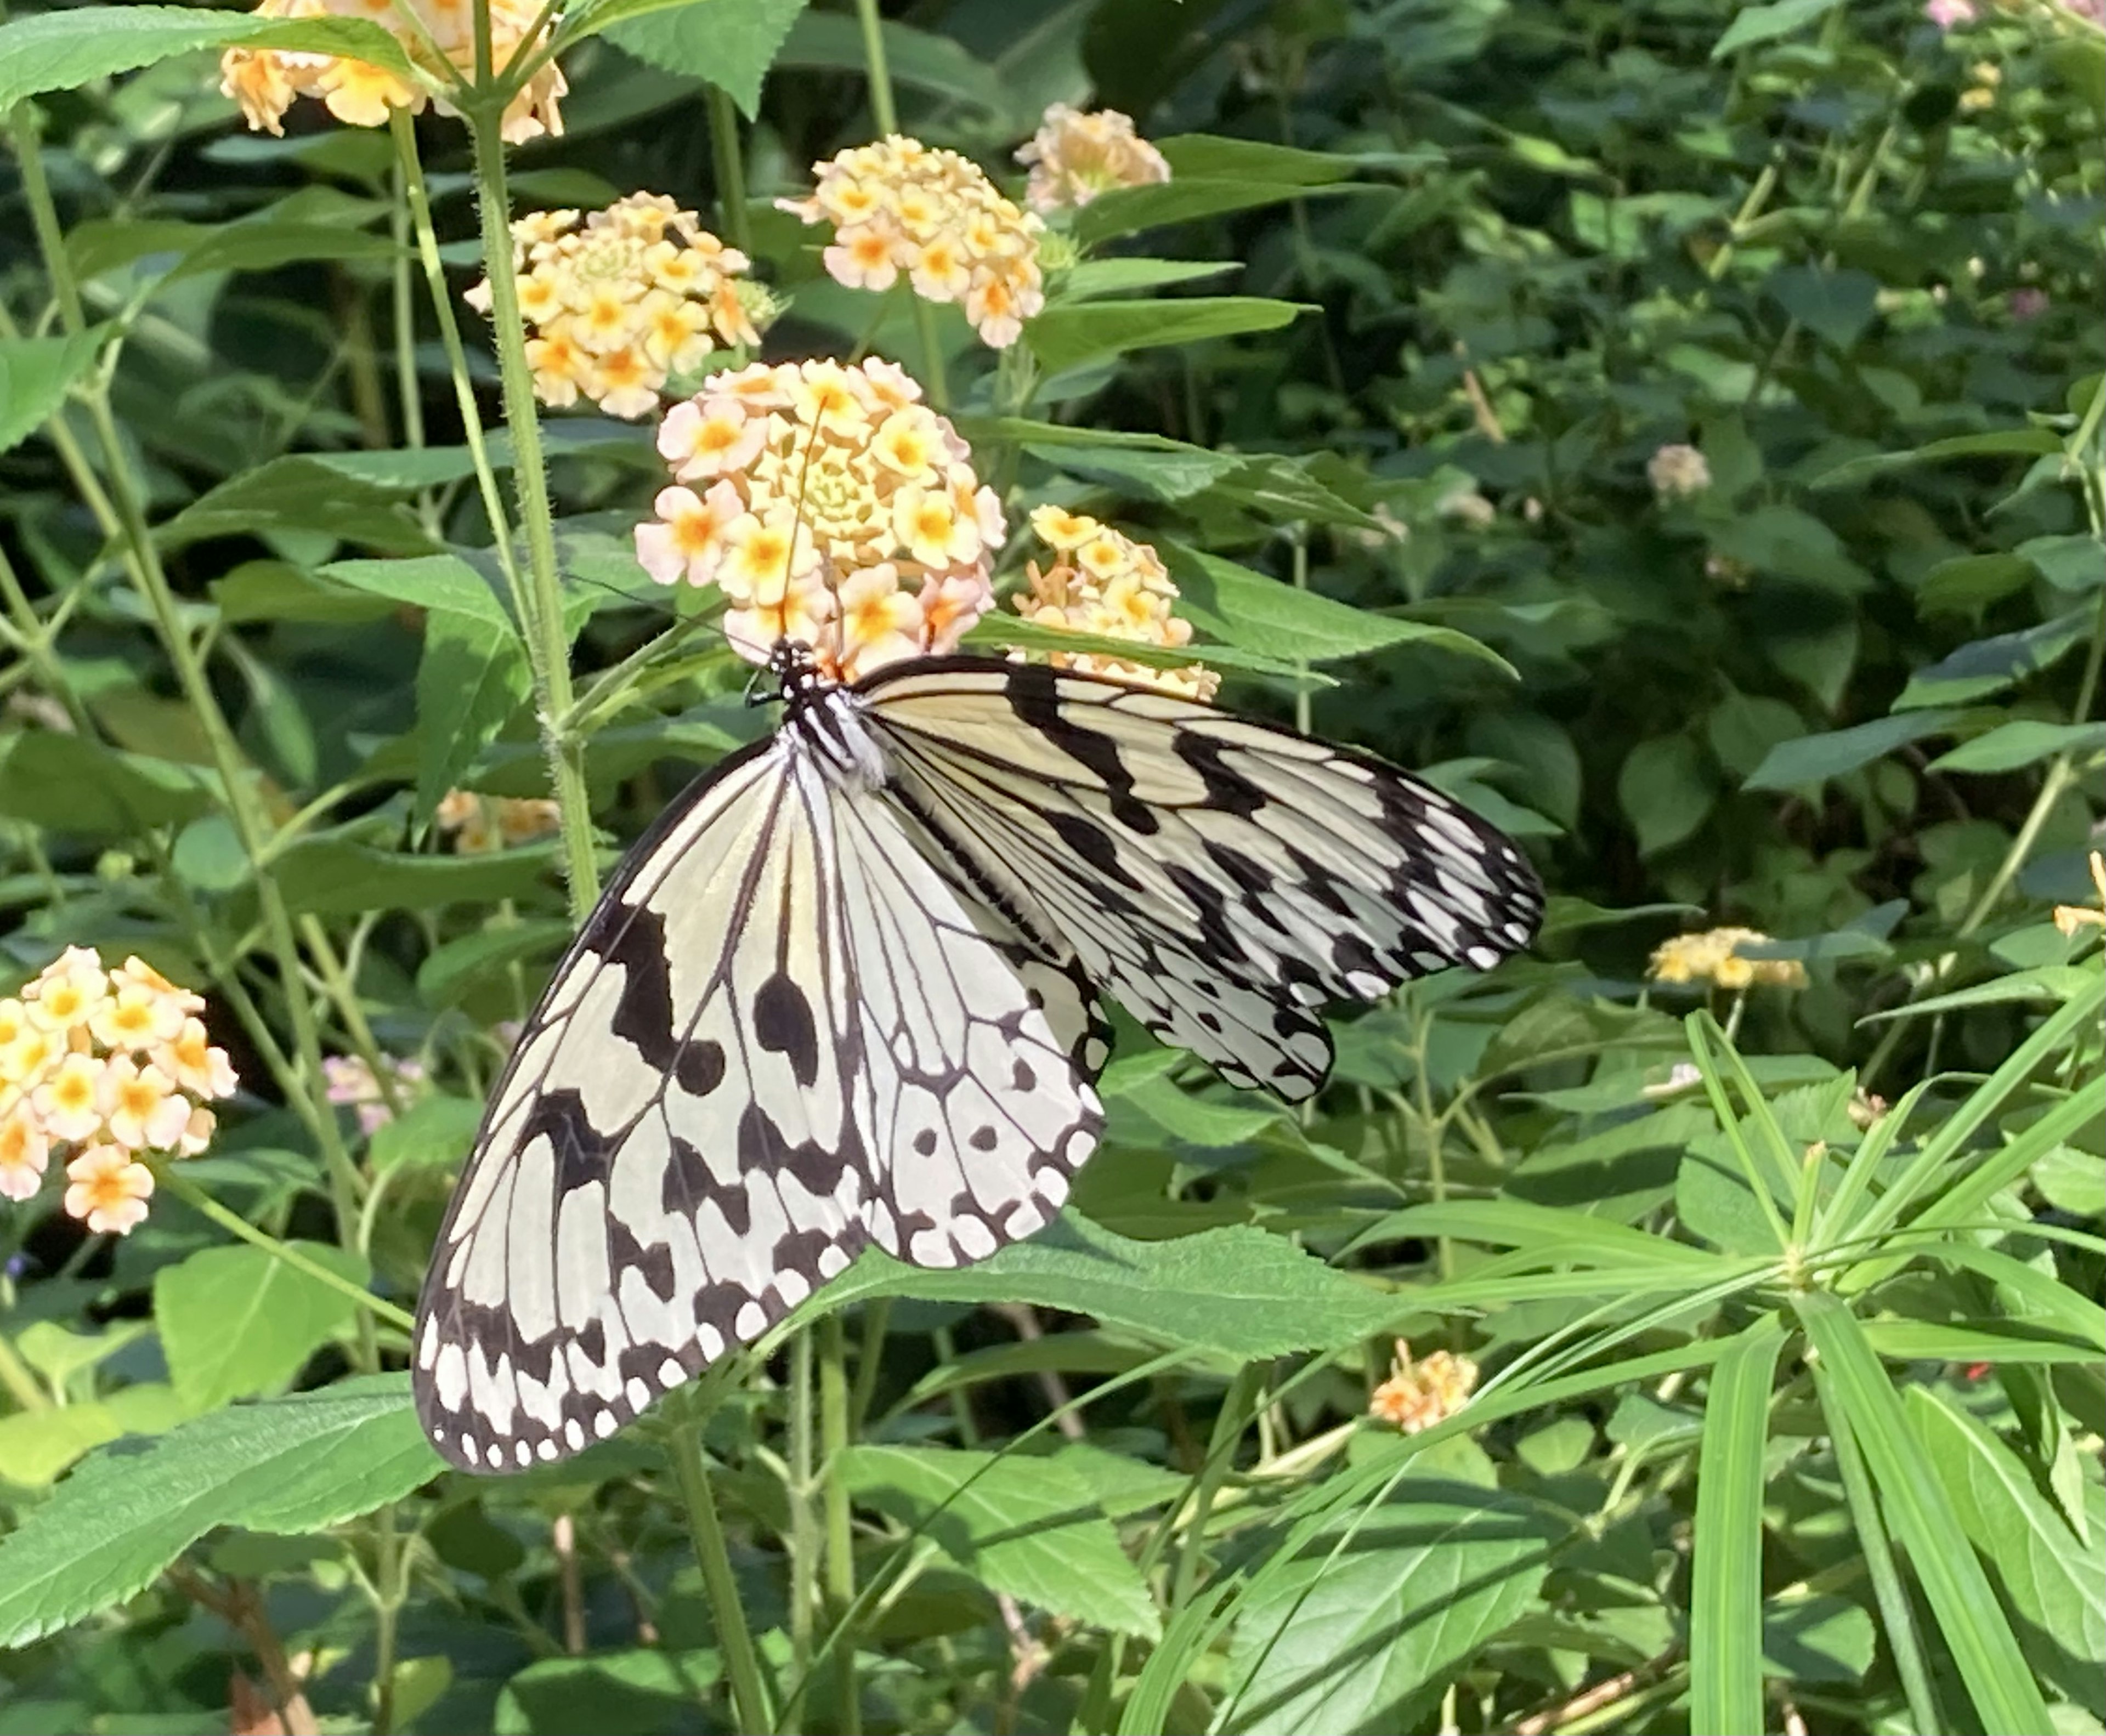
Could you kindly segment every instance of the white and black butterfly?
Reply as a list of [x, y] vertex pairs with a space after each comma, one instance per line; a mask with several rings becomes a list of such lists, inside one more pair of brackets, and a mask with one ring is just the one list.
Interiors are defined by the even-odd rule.
[[1454, 964], [1487, 969], [1533, 938], [1544, 907], [1539, 883], [1512, 841], [1434, 788], [1373, 758], [1145, 687], [1036, 665], [958, 655], [900, 662], [847, 686], [820, 677], [802, 647], [780, 645], [770, 662], [787, 710], [782, 727], [699, 778], [635, 847], [561, 963], [499, 1084], [441, 1235], [418, 1309], [413, 1373], [419, 1415], [437, 1447], [457, 1465], [495, 1471], [562, 1458], [616, 1430], [662, 1393], [777, 1320], [871, 1244], [923, 1267], [968, 1264], [1046, 1224], [1099, 1140], [1104, 1115], [1093, 1085], [1109, 1048], [1100, 996], [1114, 997], [1157, 1036], [1200, 1054], [1231, 1081], [1300, 1101], [1320, 1089], [1333, 1054], [1319, 1009]]

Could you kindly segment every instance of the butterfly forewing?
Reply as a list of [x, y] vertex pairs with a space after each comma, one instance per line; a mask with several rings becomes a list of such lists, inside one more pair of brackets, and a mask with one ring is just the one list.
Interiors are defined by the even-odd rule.
[[1369, 757], [1152, 690], [1043, 668], [970, 658], [893, 665], [858, 686], [893, 771], [894, 793], [1022, 929], [1049, 949], [1071, 951], [1082, 969], [1160, 1036], [1198, 1052], [1238, 1084], [1264, 1085], [1292, 1101], [1318, 1089], [1330, 1067], [1331, 1045], [1315, 1009], [1328, 1000], [1378, 997], [1398, 981], [1459, 963], [1486, 969], [1532, 938], [1543, 912], [1539, 883], [1512, 842], [1431, 785]]
[[557, 971], [498, 1088], [438, 1243], [420, 1307], [412, 1367], [419, 1414], [442, 1453], [468, 1468], [509, 1470], [562, 1457], [608, 1434], [731, 1345], [751, 1340], [872, 1242], [918, 1264], [953, 1266], [1046, 1222], [1097, 1139], [1102, 1116], [1088, 1079], [1101, 1062], [1105, 1028], [1086, 980], [1034, 953], [999, 915], [937, 872], [876, 792], [837, 787], [788, 731], [697, 784], [633, 852]]

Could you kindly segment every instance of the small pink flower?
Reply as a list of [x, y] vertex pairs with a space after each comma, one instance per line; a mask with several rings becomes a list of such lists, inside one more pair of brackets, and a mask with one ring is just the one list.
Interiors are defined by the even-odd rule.
[[1948, 32], [1958, 27], [1974, 23], [1978, 16], [1973, 0], [1926, 0], [1923, 14], [1942, 31]]

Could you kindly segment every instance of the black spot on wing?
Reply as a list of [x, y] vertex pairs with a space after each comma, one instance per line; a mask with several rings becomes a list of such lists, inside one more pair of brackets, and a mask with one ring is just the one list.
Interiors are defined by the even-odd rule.
[[573, 1089], [546, 1091], [535, 1103], [521, 1131], [517, 1147], [522, 1150], [537, 1137], [547, 1137], [553, 1152], [555, 1185], [560, 1195], [594, 1182], [605, 1182], [609, 1175], [614, 1146], [594, 1129], [586, 1114], [580, 1093]]
[[1136, 884], [1126, 872], [1120, 861], [1118, 849], [1109, 835], [1094, 822], [1079, 815], [1056, 811], [1046, 816], [1046, 821], [1068, 848], [1104, 875], [1130, 888]]
[[669, 961], [665, 954], [664, 921], [647, 906], [629, 907], [622, 921], [614, 926], [604, 946], [597, 948], [606, 965], [622, 971], [622, 984], [612, 1023], [613, 1033], [634, 1045], [647, 1065], [663, 1072], [672, 1064], [675, 1050]]
[[1176, 732], [1172, 739], [1176, 755], [1201, 779], [1209, 807], [1245, 818], [1255, 815], [1267, 804], [1263, 791], [1226, 763], [1223, 743], [1197, 728], [1183, 728]]
[[799, 1085], [809, 1088], [818, 1078], [818, 1047], [815, 1021], [809, 1000], [802, 990], [787, 976], [777, 971], [763, 984], [755, 1000], [752, 1028], [762, 1049], [786, 1056]]
[[674, 1060], [673, 1074], [679, 1086], [692, 1096], [704, 1097], [714, 1091], [725, 1076], [726, 1058], [722, 1045], [708, 1039], [692, 1039], [681, 1045]]

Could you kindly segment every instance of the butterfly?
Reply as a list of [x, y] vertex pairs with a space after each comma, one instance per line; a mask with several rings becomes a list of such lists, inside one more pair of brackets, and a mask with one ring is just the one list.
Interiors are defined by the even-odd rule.
[[697, 778], [630, 852], [559, 964], [500, 1080], [440, 1235], [413, 1331], [413, 1380], [419, 1416], [437, 1448], [457, 1466], [495, 1472], [559, 1460], [616, 1431], [662, 1393], [764, 1331], [871, 1246], [923, 1268], [963, 1265], [1042, 1228], [1057, 1211], [1105, 1128], [1095, 1081], [1109, 1054], [1109, 996], [1161, 1040], [1192, 1050], [1232, 1083], [1301, 1102], [1321, 1089], [1334, 1058], [1320, 1009], [1454, 964], [1487, 969], [1533, 939], [1544, 911], [1540, 883], [1514, 843], [1442, 792], [1372, 756], [1145, 687], [1069, 670], [962, 655], [904, 660], [846, 684], [824, 676], [804, 645], [782, 642], [768, 663], [786, 710], [781, 727]]

